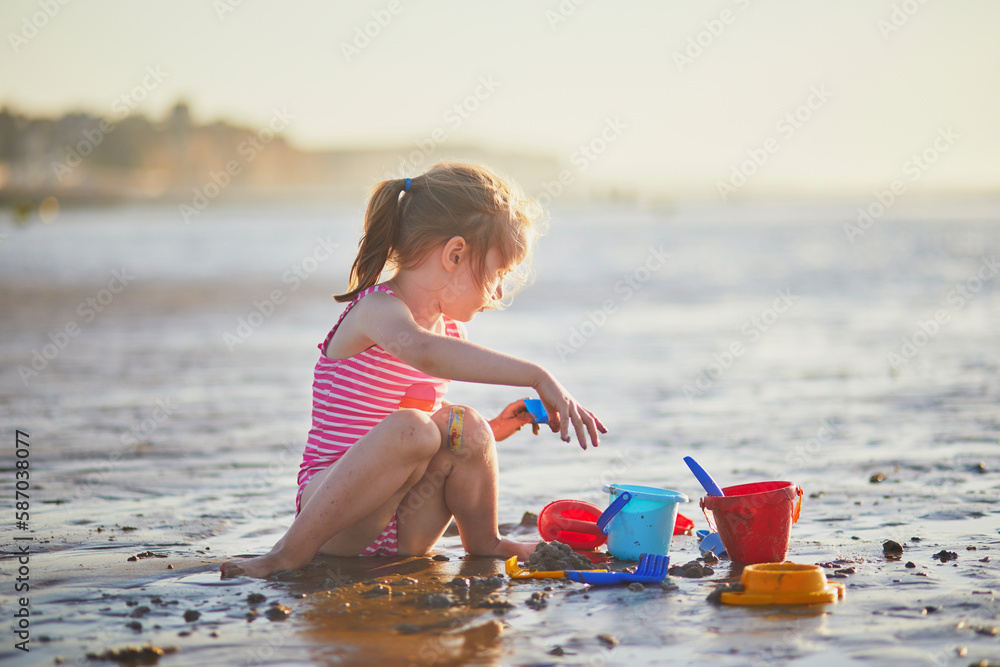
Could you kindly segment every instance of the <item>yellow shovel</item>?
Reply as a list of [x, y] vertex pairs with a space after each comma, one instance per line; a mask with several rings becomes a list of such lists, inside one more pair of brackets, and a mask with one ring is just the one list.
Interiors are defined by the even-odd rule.
[[[565, 577], [565, 571], [532, 571], [521, 568], [518, 564], [516, 556], [511, 556], [505, 563], [506, 574], [513, 579], [527, 579], [531, 578], [538, 579], [556, 579]], [[607, 572], [604, 570], [587, 570], [583, 572]]]

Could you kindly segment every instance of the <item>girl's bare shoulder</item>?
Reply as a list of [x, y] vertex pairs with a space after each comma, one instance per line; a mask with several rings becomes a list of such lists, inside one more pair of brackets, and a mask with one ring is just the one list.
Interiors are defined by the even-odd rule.
[[345, 316], [341, 326], [345, 328], [350, 336], [362, 336], [376, 342], [389, 331], [401, 328], [408, 328], [414, 324], [412, 316], [408, 308], [404, 302], [393, 294], [383, 291], [373, 291], [358, 301]]
[[360, 299], [352, 308], [345, 318], [345, 320], [353, 314], [356, 315], [355, 319], [361, 319], [389, 317], [397, 317], [401, 315], [409, 316], [409, 310], [403, 301], [393, 294], [386, 291], [373, 291]]

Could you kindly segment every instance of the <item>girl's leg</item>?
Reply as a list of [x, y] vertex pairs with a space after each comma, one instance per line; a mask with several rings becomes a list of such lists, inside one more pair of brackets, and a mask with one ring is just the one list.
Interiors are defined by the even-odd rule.
[[324, 553], [356, 556], [380, 533], [407, 492], [424, 474], [428, 464], [441, 448], [441, 431], [425, 413], [413, 410], [399, 410], [389, 416], [358, 441], [332, 466], [314, 477], [303, 492], [300, 512], [289, 529], [267, 555], [235, 563], [224, 563], [221, 568], [224, 575], [244, 574], [263, 578], [277, 569], [298, 569], [308, 564], [321, 547]]
[[[524, 560], [534, 549], [536, 544], [515, 542], [499, 535], [497, 516], [498, 494], [498, 472], [495, 441], [489, 423], [470, 407], [454, 406], [438, 411], [432, 418], [441, 430], [442, 442], [439, 452], [431, 459], [422, 478], [408, 490], [397, 509], [399, 554], [421, 555], [433, 548], [454, 515], [464, 547], [469, 554], [506, 557], [517, 555]], [[461, 438], [456, 450], [448, 438], [448, 419], [455, 408], [464, 412]]]

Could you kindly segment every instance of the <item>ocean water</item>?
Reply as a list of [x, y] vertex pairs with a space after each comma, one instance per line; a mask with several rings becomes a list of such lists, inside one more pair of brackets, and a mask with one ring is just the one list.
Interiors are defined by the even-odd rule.
[[[757, 616], [734, 632], [693, 601], [672, 629], [632, 636], [622, 624], [609, 624], [622, 641], [616, 658], [650, 663], [661, 645], [674, 645], [679, 660], [746, 664], [730, 648], [758, 640], [754, 661], [809, 664], [878, 663], [882, 652], [932, 665], [966, 660], [945, 647], [968, 642], [971, 655], [995, 649], [996, 639], [949, 627], [998, 618], [995, 597], [972, 593], [998, 590], [997, 564], [965, 558], [966, 545], [1000, 557], [1000, 265], [1000, 201], [905, 202], [852, 240], [845, 231], [859, 202], [660, 207], [606, 206], [556, 208], [535, 256], [535, 280], [506, 310], [481, 314], [468, 327], [474, 341], [540, 362], [610, 428], [600, 448], [584, 451], [549, 434], [520, 434], [500, 444], [501, 521], [509, 523], [559, 497], [607, 503], [603, 486], [614, 481], [682, 490], [694, 500], [680, 511], [706, 527], [696, 501], [702, 492], [681, 459], [696, 457], [724, 485], [783, 478], [803, 486], [806, 496], [789, 557], [806, 563], [837, 557], [881, 564], [881, 541], [894, 538], [914, 549], [962, 545], [962, 568], [925, 583], [925, 597], [949, 596], [947, 622], [928, 635], [907, 622], [870, 616], [898, 597], [889, 574], [875, 569], [854, 594], [865, 609], [795, 627], [795, 640], [775, 651], [774, 629]], [[264, 552], [281, 534], [294, 513], [295, 474], [309, 421], [311, 374], [320, 343], [341, 310], [329, 296], [344, 288], [360, 231], [360, 207], [217, 206], [187, 225], [173, 208], [122, 208], [64, 211], [51, 225], [0, 222], [0, 423], [8, 441], [17, 429], [30, 434], [33, 494], [32, 527], [42, 553], [71, 555], [109, 546], [95, 526], [134, 526], [142, 544], [207, 545], [219, 556]], [[448, 400], [472, 405], [489, 417], [526, 392], [513, 388], [454, 383]], [[505, 661], [531, 661], [544, 647], [528, 617], [512, 620]], [[86, 648], [86, 632], [61, 629], [61, 640]], [[570, 633], [572, 606], [549, 624]], [[441, 549], [460, 556], [457, 538], [445, 538]], [[689, 557], [697, 555], [690, 538], [675, 543]], [[885, 624], [878, 641], [866, 634], [872, 622]], [[14, 477], [5, 474], [1, 487], [12, 498]], [[645, 602], [648, 614], [668, 613]]]

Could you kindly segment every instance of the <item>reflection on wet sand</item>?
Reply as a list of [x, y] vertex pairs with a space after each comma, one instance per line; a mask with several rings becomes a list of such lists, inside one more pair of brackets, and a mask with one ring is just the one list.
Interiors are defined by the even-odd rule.
[[305, 625], [304, 633], [316, 642], [315, 656], [324, 660], [336, 656], [353, 664], [436, 664], [441, 665], [498, 664], [501, 651], [499, 639], [503, 631], [502, 616], [508, 608], [506, 583], [489, 578], [502, 572], [502, 562], [490, 559], [464, 560], [442, 563], [426, 558], [412, 558], [386, 563], [366, 563], [364, 559], [324, 559], [323, 572], [335, 572], [328, 580], [344, 580], [343, 584], [309, 596], [303, 610]]

